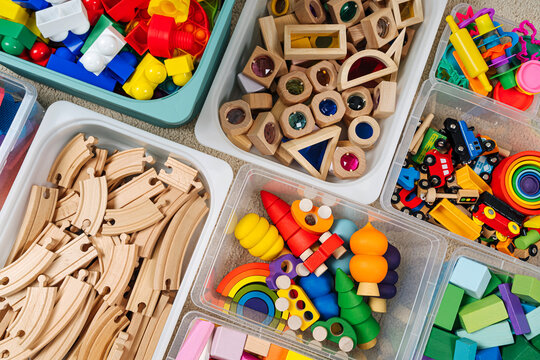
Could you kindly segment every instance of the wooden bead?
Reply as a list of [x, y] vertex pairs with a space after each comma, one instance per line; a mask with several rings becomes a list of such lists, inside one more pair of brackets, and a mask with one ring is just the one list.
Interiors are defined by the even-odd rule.
[[393, 16], [391, 8], [384, 8], [361, 20], [362, 25], [364, 30], [367, 42], [367, 48], [372, 49], [378, 49], [396, 38], [398, 34], [398, 29]]
[[226, 134], [234, 136], [247, 133], [253, 122], [250, 108], [247, 102], [240, 100], [234, 100], [236, 101], [227, 102], [222, 105], [219, 112], [220, 122], [223, 130]]
[[397, 28], [400, 29], [414, 25], [423, 22], [423, 11], [422, 0], [390, 0], [390, 5], [393, 11]]
[[[309, 107], [303, 104], [296, 104], [285, 109], [282, 114], [279, 120], [283, 134], [288, 138], [293, 139], [299, 138], [312, 132], [315, 126], [315, 122], [313, 116]], [[292, 127], [291, 124], [295, 125], [296, 129]]]
[[244, 100], [249, 106], [251, 110], [267, 110], [272, 108], [273, 104], [272, 95], [268, 93], [250, 93], [242, 96], [242, 100]]
[[285, 105], [292, 105], [302, 103], [309, 99], [313, 90], [313, 86], [304, 72], [296, 71], [281, 77], [277, 86], [277, 93]]
[[380, 134], [380, 129], [379, 125], [376, 120], [371, 117], [367, 116], [362, 116], [355, 119], [351, 122], [349, 126], [348, 131], [349, 140], [354, 144], [365, 150], [369, 150], [373, 148], [374, 145], [378, 139]]
[[377, 119], [384, 119], [390, 116], [395, 112], [397, 91], [397, 82], [383, 81], [374, 89], [373, 98], [374, 107], [372, 116]]
[[283, 66], [284, 60], [276, 54], [257, 46], [250, 57], [243, 71], [243, 74], [269, 89], [273, 81], [276, 77], [280, 68]]
[[295, 12], [296, 16], [300, 23], [305, 24], [320, 24], [325, 22], [326, 18], [326, 13], [320, 1], [321, 0], [298, 0], [295, 4]]
[[[345, 113], [345, 107], [341, 95], [335, 91], [325, 91], [314, 96], [312, 99], [310, 107], [311, 107], [317, 126], [321, 128], [332, 125], [340, 121], [343, 117]], [[335, 104], [335, 110], [332, 108]]]
[[347, 124], [349, 124], [355, 118], [366, 115], [370, 114], [373, 108], [373, 104], [372, 97], [370, 91], [366, 88], [362, 86], [358, 86], [344, 91], [341, 95], [345, 105], [345, 113], [344, 117]]
[[[348, 141], [339, 141], [333, 156], [333, 172], [335, 176], [341, 179], [348, 179], [357, 178], [363, 175], [366, 169], [366, 164], [365, 153], [362, 149]], [[354, 163], [356, 157], [358, 164], [355, 169]], [[344, 167], [344, 163], [347, 168], [346, 170]]]
[[[331, 0], [327, 2], [328, 10], [332, 19], [333, 23], [344, 24], [348, 27], [357, 24], [361, 19], [365, 17], [362, 1], [360, 0]], [[344, 16], [342, 15], [342, 11], [347, 11], [345, 7], [349, 8], [350, 15], [348, 14]], [[351, 8], [355, 6], [355, 10]], [[353, 15], [349, 18], [347, 17]]]
[[247, 134], [247, 136], [253, 145], [264, 155], [273, 155], [281, 143], [282, 135], [279, 124], [272, 114], [271, 112], [263, 112], [258, 115], [254, 122], [253, 126]]
[[337, 72], [333, 64], [328, 61], [321, 61], [306, 70], [306, 74], [310, 81], [313, 86], [313, 92], [320, 93], [326, 91], [334, 90], [337, 85]]

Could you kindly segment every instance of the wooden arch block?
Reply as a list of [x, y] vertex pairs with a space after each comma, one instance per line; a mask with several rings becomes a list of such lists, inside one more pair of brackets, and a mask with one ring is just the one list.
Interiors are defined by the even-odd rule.
[[254, 122], [254, 124], [248, 133], [247, 136], [253, 145], [264, 155], [274, 155], [281, 143], [283, 136], [278, 122], [274, 117], [271, 112], [263, 112], [258, 115]]
[[[371, 81], [391, 74], [397, 71], [398, 68], [394, 61], [386, 54], [378, 50], [368, 49], [359, 52], [346, 59], [339, 71], [338, 76], [338, 91], [342, 91], [350, 88], [364, 84]], [[349, 73], [352, 67], [357, 61], [361, 61], [362, 58], [375, 58], [382, 62], [386, 67], [386, 68], [349, 80]]]

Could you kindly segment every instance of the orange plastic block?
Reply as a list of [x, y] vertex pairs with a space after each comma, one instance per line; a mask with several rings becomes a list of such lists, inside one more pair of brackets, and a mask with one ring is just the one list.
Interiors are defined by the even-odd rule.
[[290, 352], [288, 350], [277, 345], [273, 344], [271, 344], [269, 352], [267, 356], [262, 359], [265, 360], [286, 360], [288, 352]]
[[123, 86], [125, 92], [132, 97], [138, 100], [147, 100], [151, 99], [157, 86], [166, 80], [167, 72], [164, 64], [162, 63], [150, 54], [147, 54], [139, 64], [130, 78]]
[[329, 230], [332, 226], [334, 219], [331, 209], [327, 206], [318, 207], [313, 205], [312, 201], [308, 199], [294, 201], [291, 206], [291, 212], [294, 219], [301, 228], [313, 234], [321, 234]]
[[150, 0], [148, 7], [148, 14], [151, 16], [155, 14], [166, 16], [174, 18], [177, 24], [185, 22], [187, 20], [189, 11], [190, 0]]

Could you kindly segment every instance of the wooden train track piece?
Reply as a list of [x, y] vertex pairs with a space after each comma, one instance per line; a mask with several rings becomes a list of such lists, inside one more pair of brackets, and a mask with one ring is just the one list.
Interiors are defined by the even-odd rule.
[[184, 192], [189, 192], [192, 186], [200, 187], [200, 183], [196, 182], [195, 180], [198, 174], [198, 171], [179, 161], [169, 156], [164, 165], [170, 169], [170, 171], [162, 169], [159, 173], [158, 178], [165, 183], [178, 189]]
[[18, 337], [21, 346], [27, 349], [31, 347], [40, 336], [42, 331], [45, 327], [49, 319], [52, 314], [56, 298], [57, 288], [46, 286], [48, 278], [41, 274], [38, 278], [39, 286], [26, 287], [26, 297], [22, 307], [14, 322], [7, 328], [7, 332], [14, 337]]
[[153, 164], [154, 160], [152, 156], [145, 156], [146, 150], [143, 148], [135, 148], [119, 152], [110, 156], [108, 158], [104, 168], [105, 175], [108, 183], [113, 184], [120, 180], [129, 176], [140, 174], [144, 172], [145, 164]]
[[101, 273], [103, 274], [105, 270], [105, 264], [107, 264], [112, 257], [112, 252], [115, 245], [113, 238], [109, 236], [105, 236], [101, 234], [97, 234], [97, 235], [90, 237], [90, 240], [94, 246], [97, 250], [99, 267]]
[[27, 243], [30, 243], [38, 236], [48, 223], [52, 221], [58, 196], [58, 190], [41, 186], [32, 186], [25, 215], [21, 224], [19, 232], [6, 262], [6, 265], [9, 265], [23, 253]]
[[57, 157], [50, 170], [47, 181], [64, 188], [71, 188], [75, 179], [86, 162], [88, 162], [93, 156], [92, 147], [97, 144], [98, 140], [90, 135], [85, 141], [85, 134], [79, 133], [65, 146]]
[[69, 226], [69, 222], [65, 221], [60, 223], [62, 225], [58, 226], [50, 222], [37, 237], [33, 243], [37, 243], [42, 246], [50, 244], [50, 249], [55, 251], [64, 245], [71, 240], [71, 236], [63, 230]]
[[132, 316], [131, 321], [127, 329], [123, 332], [119, 333], [107, 358], [107, 360], [129, 360], [133, 358], [142, 340], [145, 331], [151, 318], [140, 313], [133, 313]]
[[8, 327], [15, 318], [17, 313], [11, 309], [7, 308], [6, 308], [0, 311], [0, 338], [4, 338], [4, 336]]
[[191, 203], [184, 205], [172, 219], [162, 241], [157, 258], [157, 267], [155, 271], [154, 284], [154, 290], [178, 290], [180, 285], [182, 263], [188, 243], [198, 225], [203, 219], [208, 211], [205, 193], [205, 197], [199, 197]]
[[88, 169], [94, 169], [94, 176], [98, 177], [102, 175], [108, 155], [108, 151], [105, 149], [100, 149], [96, 148], [94, 155], [90, 160], [88, 160], [79, 172], [79, 173], [73, 184], [72, 189], [77, 192], [80, 192], [80, 181], [86, 180], [90, 178], [88, 171]]
[[142, 174], [135, 177], [130, 181], [120, 187], [109, 193], [107, 207], [110, 209], [118, 209], [123, 208], [138, 201], [141, 201], [145, 199], [150, 199], [164, 191], [166, 186], [158, 179], [157, 172], [153, 167]]
[[[397, 72], [398, 68], [396, 64], [391, 57], [380, 51], [371, 49], [368, 49], [357, 52], [345, 60], [339, 70], [338, 75], [338, 82], [337, 86], [339, 92], [350, 88], [355, 87]], [[378, 60], [383, 63], [386, 67], [376, 71], [367, 73], [366, 75], [359, 76], [352, 78], [350, 73], [351, 69], [357, 62], [362, 61], [363, 58], [369, 58]]]
[[105, 271], [95, 287], [98, 292], [109, 305], [113, 306], [119, 304], [122, 300], [126, 289], [132, 276], [134, 270], [137, 266], [138, 262], [138, 248], [135, 244], [125, 244], [118, 245], [113, 247], [112, 256], [107, 264], [105, 264]]
[[124, 309], [116, 306], [111, 306], [100, 316], [95, 318], [90, 325], [88, 330], [81, 344], [78, 356], [79, 359], [92, 360], [102, 360], [107, 358], [107, 355], [117, 335], [128, 325], [130, 321], [124, 314]]
[[76, 213], [73, 218], [72, 225], [82, 230], [89, 235], [96, 235], [102, 224], [107, 204], [107, 193], [108, 195], [106, 176], [96, 177], [91, 176], [91, 177], [81, 183], [81, 199]]
[[78, 193], [72, 190], [67, 190], [62, 198], [57, 201], [55, 211], [53, 218], [53, 222], [57, 223], [66, 220], [71, 221], [77, 210], [80, 199], [80, 197]]
[[[157, 265], [157, 252], [153, 257], [144, 259], [140, 269], [132, 291], [129, 297], [126, 309], [135, 313], [139, 313], [146, 316], [152, 316], [160, 296], [160, 291], [153, 289], [154, 278]], [[159, 252], [159, 243], [156, 249]]]
[[138, 349], [134, 360], [143, 360], [152, 358], [154, 352], [158, 342], [162, 331], [172, 307], [172, 306], [169, 302], [170, 298], [166, 295], [162, 295], [159, 301], [155, 311], [147, 326]]
[[121, 209], [107, 209], [104, 218], [105, 222], [103, 224], [101, 231], [102, 235], [110, 236], [133, 233], [147, 228], [161, 220], [164, 216], [161, 212], [158, 206], [149, 199], [145, 199], [137, 204]]

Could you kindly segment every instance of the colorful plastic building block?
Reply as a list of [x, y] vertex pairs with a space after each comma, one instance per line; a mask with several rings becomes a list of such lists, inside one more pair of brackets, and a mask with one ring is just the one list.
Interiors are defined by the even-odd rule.
[[530, 332], [531, 330], [527, 320], [525, 314], [518, 297], [511, 292], [511, 285], [507, 283], [498, 286], [499, 291], [506, 307], [513, 330], [516, 335], [522, 335]]
[[467, 332], [472, 333], [499, 322], [506, 319], [509, 317], [503, 302], [497, 295], [490, 295], [489, 296], [470, 304], [463, 306], [458, 313], [461, 325]]
[[170, 17], [158, 15], [154, 15], [150, 22], [148, 32], [148, 45], [150, 53], [157, 57], [172, 58], [177, 50], [182, 50], [191, 54], [193, 50], [194, 40], [194, 34], [178, 30], [174, 19]]
[[453, 360], [455, 351], [456, 341], [460, 338], [453, 334], [440, 329], [436, 327], [433, 327], [430, 334], [426, 347], [424, 351], [424, 356], [437, 360]]
[[190, 0], [150, 0], [148, 7], [148, 13], [152, 16], [156, 14], [170, 17], [174, 18], [177, 24], [185, 22], [187, 20], [189, 11]]
[[351, 352], [357, 344], [357, 339], [356, 334], [352, 326], [345, 320], [339, 317], [333, 317], [325, 321], [319, 321], [312, 325], [311, 329], [314, 339], [321, 342], [325, 340], [328, 340], [339, 345], [340, 349], [345, 352]]
[[475, 342], [465, 338], [461, 339], [457, 339], [455, 347], [454, 355], [453, 360], [475, 360], [477, 351], [477, 345]]
[[279, 297], [276, 303], [276, 309], [283, 312], [288, 311], [289, 313], [289, 317], [286, 324], [294, 331], [299, 329], [304, 331], [316, 322], [320, 317], [319, 313], [302, 288], [296, 285], [292, 285], [287, 289], [281, 289], [277, 291]]
[[88, 35], [88, 33], [86, 33], [82, 35], [77, 35], [71, 32], [70, 32], [66, 38], [63, 42], [64, 46], [65, 46], [74, 54], [78, 56], [81, 54], [81, 50], [85, 43], [85, 41]]
[[435, 320], [434, 324], [439, 327], [443, 329], [448, 331], [452, 331], [453, 329], [464, 293], [464, 290], [452, 284], [448, 284], [439, 307]]
[[24, 51], [19, 57], [23, 58], [41, 66], [46, 66], [48, 62], [50, 57], [56, 50], [55, 48], [50, 48], [45, 44], [41, 42], [35, 42], [31, 49], [28, 51]]
[[83, 46], [80, 51], [84, 54], [93, 44], [100, 36], [103, 32], [103, 31], [111, 26], [115, 28], [119, 33], [123, 35], [124, 31], [122, 26], [115, 22], [109, 17], [106, 15], [102, 15], [97, 22], [88, 35]]
[[291, 205], [291, 213], [297, 224], [303, 229], [311, 233], [320, 235], [329, 230], [332, 225], [334, 220], [331, 208], [327, 206], [321, 206], [320, 208], [314, 205], [310, 199], [295, 200]]
[[183, 359], [199, 359], [208, 343], [211, 341], [212, 335], [214, 331], [215, 325], [209, 321], [197, 320], [190, 329], [180, 349], [176, 358], [180, 360]]
[[407, 190], [413, 190], [415, 186], [415, 182], [419, 180], [420, 178], [420, 172], [413, 167], [412, 166], [407, 168], [403, 167], [401, 171], [397, 181], [398, 185], [402, 187]]
[[69, 31], [73, 32], [74, 34], [81, 35], [89, 31], [90, 27], [90, 23], [87, 16], [86, 10], [80, 0], [73, 0], [42, 10], [36, 12], [36, 24], [43, 36], [57, 42], [63, 41], [68, 35]]
[[522, 336], [516, 336], [516, 342], [512, 345], [506, 346], [502, 348], [502, 360], [521, 360], [540, 359], [540, 351], [532, 345]]
[[344, 242], [343, 246], [348, 250], [343, 256], [338, 259], [331, 257], [326, 261], [326, 264], [334, 276], [338, 268], [342, 269], [346, 274], [350, 274], [349, 264], [351, 259], [354, 255], [350, 250], [350, 237], [358, 230], [358, 226], [352, 221], [348, 219], [335, 219], [332, 227], [329, 231], [333, 234], [337, 234]]
[[533, 277], [519, 274], [516, 274], [513, 280], [512, 289], [512, 293], [516, 295], [521, 299], [532, 304], [537, 306], [540, 305], [540, 280]]
[[168, 76], [172, 77], [174, 83], [179, 86], [185, 86], [192, 77], [192, 72], [194, 69], [193, 60], [193, 56], [189, 54], [178, 56], [171, 59], [165, 59], [164, 63], [167, 70]]
[[539, 335], [540, 335], [540, 307], [539, 307], [534, 310], [526, 314], [526, 318], [528, 323], [530, 327], [530, 332], [525, 334], [524, 335], [527, 340], [530, 340], [535, 337]]
[[273, 290], [282, 289], [287, 289], [292, 284], [292, 280], [298, 276], [305, 276], [309, 275], [309, 271], [305, 267], [302, 261], [291, 254], [285, 254], [274, 260], [269, 265], [270, 275], [266, 278], [266, 282], [269, 288]]
[[448, 230], [456, 234], [472, 240], [477, 239], [480, 235], [482, 227], [474, 222], [473, 220], [466, 215], [447, 199], [442, 199], [429, 213], [429, 215]]
[[0, 18], [2, 18], [14, 22], [25, 25], [29, 18], [29, 14], [26, 9], [15, 2], [10, 0], [0, 0]]
[[161, 83], [165, 81], [167, 75], [165, 65], [150, 54], [146, 54], [142, 61], [140, 62], [135, 71], [128, 81], [122, 87], [128, 95], [138, 100], [147, 100], [151, 99], [157, 86]]
[[97, 75], [99, 75], [106, 68], [108, 64], [122, 49], [126, 43], [122, 34], [121, 34], [112, 26], [108, 26], [100, 35], [87, 50], [79, 60], [87, 70]]
[[456, 263], [451, 276], [449, 282], [465, 290], [466, 294], [477, 299], [481, 299], [489, 283], [491, 276], [491, 274], [486, 266], [475, 261], [461, 256]]
[[112, 77], [117, 80], [118, 83], [123, 84], [127, 81], [130, 76], [135, 72], [135, 68], [137, 65], [137, 59], [135, 55], [127, 51], [121, 52], [111, 60], [107, 66], [108, 71], [109, 70]]
[[86, 9], [88, 18], [91, 26], [93, 26], [97, 23], [99, 19], [104, 13], [104, 9], [102, 4], [102, 0], [82, 0], [82, 2]]
[[192, 48], [188, 51], [195, 59], [199, 59], [203, 53], [209, 40], [211, 27], [206, 13], [201, 5], [198, 1], [191, 1], [190, 6], [188, 19], [184, 23], [179, 24], [178, 29], [192, 34], [194, 38], [194, 42]]
[[21, 54], [25, 48], [30, 49], [38, 37], [33, 33], [24, 25], [9, 21], [10, 20], [0, 19], [0, 37], [3, 37], [1, 42], [2, 50], [9, 54], [17, 56]]
[[106, 13], [116, 21], [121, 22], [128, 22], [134, 18], [136, 13], [137, 9], [142, 7], [149, 2], [148, 0], [101, 0]]
[[498, 288], [498, 286], [502, 284], [502, 281], [490, 271], [491, 277], [491, 278], [485, 291], [483, 295], [483, 297], [485, 297], [489, 295]]
[[268, 220], [253, 213], [250, 213], [243, 217], [238, 223], [235, 228], [235, 236], [239, 241], [241, 246], [248, 250], [251, 255], [261, 258], [262, 260], [269, 261], [275, 259], [283, 249], [284, 245], [283, 239], [279, 234], [278, 230], [274, 225], [270, 225]]
[[148, 25], [144, 22], [139, 22], [125, 37], [126, 42], [141, 56], [148, 50]]
[[493, 347], [502, 346], [514, 343], [514, 338], [508, 321], [503, 321], [498, 323], [477, 331], [470, 333], [463, 329], [456, 330], [456, 336], [463, 338], [467, 338], [477, 343], [478, 345], [478, 349], [484, 349]]
[[13, 2], [25, 8], [30, 10], [37, 11], [44, 9], [50, 6], [51, 6], [50, 3], [44, 0], [13, 0]]
[[237, 360], [241, 358], [246, 340], [247, 336], [246, 334], [224, 326], [221, 326], [215, 329], [215, 330], [210, 353], [211, 358], [218, 360]]
[[478, 351], [476, 355], [476, 360], [502, 360], [501, 353], [499, 347], [494, 347], [490, 348], [484, 349]]
[[333, 290], [334, 288], [334, 278], [327, 272], [318, 277], [313, 273], [301, 278], [298, 283], [306, 293], [318, 311], [322, 320], [326, 320], [330, 318], [339, 316], [339, 309], [337, 295]]

